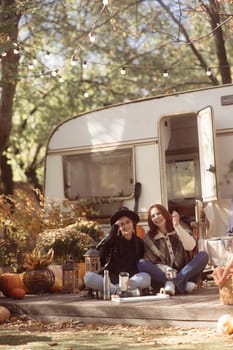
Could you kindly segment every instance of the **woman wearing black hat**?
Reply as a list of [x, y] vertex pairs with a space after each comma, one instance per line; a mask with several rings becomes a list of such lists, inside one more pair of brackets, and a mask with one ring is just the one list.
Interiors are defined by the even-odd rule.
[[120, 272], [129, 272], [129, 289], [134, 289], [139, 288], [140, 290], [150, 288], [151, 280], [149, 274], [142, 272], [138, 274], [137, 263], [144, 255], [144, 241], [136, 235], [136, 226], [139, 221], [139, 216], [134, 212], [127, 208], [123, 207], [111, 217], [111, 221], [110, 222], [112, 226], [110, 233], [98, 244], [97, 248], [99, 251], [101, 264], [102, 268], [99, 274], [92, 272], [87, 272], [84, 278], [85, 287], [95, 290], [103, 291], [103, 272], [105, 269], [109, 270], [109, 274], [111, 282], [111, 294], [117, 293], [118, 288]]

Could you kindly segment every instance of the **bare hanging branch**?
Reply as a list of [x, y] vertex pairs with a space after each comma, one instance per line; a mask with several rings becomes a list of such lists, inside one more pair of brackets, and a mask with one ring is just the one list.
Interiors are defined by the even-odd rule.
[[[181, 31], [184, 37], [185, 37], [186, 41], [189, 45], [193, 53], [196, 57], [199, 62], [200, 62], [200, 66], [206, 71], [208, 69], [208, 65], [202, 54], [200, 52], [196, 47], [193, 42], [185, 28], [182, 24], [179, 16], [178, 20], [170, 9], [162, 0], [158, 0], [158, 2], [164, 9], [173, 21], [178, 25], [180, 33]], [[209, 76], [209, 78], [213, 85], [219, 85], [219, 83], [216, 77], [213, 76], [213, 74]]]

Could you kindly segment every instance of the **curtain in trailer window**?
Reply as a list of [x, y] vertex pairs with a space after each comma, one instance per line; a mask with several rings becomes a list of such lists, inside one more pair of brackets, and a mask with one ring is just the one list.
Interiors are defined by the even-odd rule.
[[79, 198], [96, 197], [128, 197], [132, 195], [134, 190], [133, 159], [132, 149], [121, 149], [123, 150], [118, 150], [95, 152], [80, 154], [63, 156], [63, 163], [65, 187], [65, 194], [68, 199], [74, 200]]
[[178, 161], [171, 162], [167, 164], [168, 190], [168, 199], [194, 197], [199, 196], [200, 191], [200, 187], [197, 174], [198, 174], [197, 161], [192, 160]]

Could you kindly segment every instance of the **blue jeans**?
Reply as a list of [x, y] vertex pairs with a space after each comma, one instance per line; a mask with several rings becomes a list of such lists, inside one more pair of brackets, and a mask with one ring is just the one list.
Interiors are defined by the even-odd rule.
[[[208, 255], [205, 251], [201, 251], [186, 265], [177, 273], [176, 277], [172, 279], [176, 287], [176, 290], [181, 293], [184, 293], [187, 281], [191, 281], [196, 283], [201, 273], [204, 269], [207, 264], [209, 259]], [[167, 278], [164, 272], [162, 272], [160, 268], [155, 264], [145, 259], [141, 259], [138, 263], [138, 271], [147, 273], [151, 276], [151, 280], [152, 288], [157, 292], [163, 287], [168, 279]]]
[[[138, 288], [141, 289], [150, 288], [151, 286], [151, 278], [149, 274], [141, 272], [134, 275], [129, 279], [129, 289], [134, 289]], [[103, 276], [94, 272], [87, 272], [84, 277], [84, 281], [86, 288], [89, 288], [95, 290], [103, 291]], [[111, 283], [110, 286], [111, 294], [115, 294], [116, 293], [118, 288], [118, 284], [115, 284]]]

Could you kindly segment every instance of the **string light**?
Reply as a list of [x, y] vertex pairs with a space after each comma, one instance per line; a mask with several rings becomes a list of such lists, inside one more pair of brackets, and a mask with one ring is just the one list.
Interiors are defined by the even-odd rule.
[[[217, 24], [216, 28], [215, 28], [209, 33], [202, 37], [200, 37], [189, 42], [185, 43], [189, 45], [192, 42], [199, 41], [212, 36], [214, 31], [218, 29], [229, 21], [233, 18], [232, 14], [231, 16], [227, 17], [223, 22]], [[89, 40], [92, 43], [94, 43], [96, 38], [94, 31], [96, 27], [98, 21], [98, 17], [91, 27], [91, 31], [87, 34], [83, 43], [82, 44]], [[71, 59], [67, 59], [65, 64], [62, 66], [62, 71], [66, 68], [69, 63], [73, 66], [77, 65], [78, 61], [75, 57], [79, 49], [76, 49]], [[117, 65], [113, 64], [107, 64], [95, 62], [95, 64], [103, 65], [120, 68], [120, 72], [122, 76], [126, 74], [126, 68], [124, 67], [121, 68]], [[54, 77], [58, 74], [58, 69], [54, 70], [47, 69], [47, 72], [42, 74], [50, 74]], [[13, 48], [14, 46], [13, 52], [18, 55], [19, 52], [19, 43], [13, 43]], [[120, 28], [119, 24], [117, 23], [115, 18], [111, 18], [110, 21], [114, 27], [116, 29]], [[100, 15], [104, 11], [104, 7], [109, 4], [109, 0], [102, 0], [103, 7], [99, 13]], [[36, 59], [29, 63], [28, 67], [30, 70], [34, 68], [34, 66], [38, 63]], [[136, 67], [135, 65], [129, 66], [127, 64], [127, 69], [139, 69], [143, 71], [144, 67]], [[209, 67], [205, 72], [207, 76], [211, 76], [212, 72]], [[82, 64], [83, 69], [87, 68], [87, 62], [85, 59]], [[168, 71], [164, 70], [162, 74], [166, 78], [168, 77]], [[4, 57], [7, 56], [7, 51], [3, 51], [0, 55]], [[51, 52], [47, 51], [45, 55], [47, 59], [51, 55]], [[157, 69], [153, 67], [150, 69], [156, 69], [159, 73], [163, 70], [160, 68]], [[190, 69], [190, 67], [182, 68], [182, 71]], [[84, 50], [84, 45], [80, 45], [80, 49]], [[169, 42], [170, 44], [174, 44], [174, 42]], [[123, 30], [123, 34], [127, 35]], [[58, 55], [57, 54], [52, 52], [52, 54]], [[219, 67], [211, 67], [214, 68], [221, 68]], [[182, 43], [180, 40], [179, 42], [181, 45]], [[20, 52], [21, 50], [21, 43], [20, 45]], [[197, 68], [203, 70], [203, 66], [202, 68]], [[174, 71], [177, 69], [170, 69]], [[169, 68], [169, 74], [171, 72]], [[114, 24], [118, 24], [117, 26]], [[59, 66], [59, 70], [61, 69]], [[60, 82], [60, 77], [59, 80]]]
[[58, 72], [58, 70], [53, 70], [51, 73], [52, 76], [55, 77], [57, 76]]
[[[95, 32], [96, 25], [98, 21], [98, 17], [96, 19], [91, 27], [91, 28], [90, 32], [86, 35], [84, 42], [82, 43], [83, 45], [87, 39], [88, 41], [88, 38], [91, 43], [94, 43], [96, 39], [94, 30]], [[76, 66], [78, 62], [76, 58], [75, 57], [78, 50], [77, 48], [71, 59], [66, 61], [66, 63], [62, 66], [63, 71], [69, 62], [72, 66]], [[209, 33], [205, 34], [205, 38], [213, 35], [213, 31], [218, 29], [220, 25], [221, 26], [222, 26], [228, 22], [233, 16], [229, 16], [222, 22], [217, 24], [216, 28]], [[99, 15], [101, 15], [104, 11], [105, 6], [109, 5], [109, 0], [102, 0], [103, 8], [99, 11]], [[110, 22], [114, 27], [124, 29], [118, 25], [116, 27], [115, 25], [117, 20], [113, 17], [111, 17]], [[123, 66], [120, 70], [121, 75], [125, 75], [127, 70]], [[163, 75], [166, 79], [168, 76], [168, 72], [166, 69], [163, 73]], [[84, 61], [82, 65], [84, 69], [87, 67], [87, 61]], [[200, 37], [200, 38], [192, 40], [192, 42], [202, 40], [204, 37]], [[50, 53], [47, 49], [46, 55], [46, 59], [50, 56], [51, 52]], [[15, 46], [15, 49], [18, 49], [18, 43], [13, 43], [13, 46]], [[33, 69], [33, 64], [35, 65], [37, 64], [33, 61], [29, 69]], [[205, 71], [208, 76], [212, 74], [211, 71]], [[55, 71], [49, 70], [49, 72], [53, 75]], [[127, 65], [127, 69], [130, 68], [134, 69], [135, 67], [136, 66], [128, 67]], [[4, 56], [8, 53], [2, 53], [2, 56]], [[94, 63], [97, 64], [101, 65], [104, 63]], [[113, 65], [105, 64], [109, 66], [114, 66], [114, 63]], [[185, 43], [190, 45], [190, 42]], [[143, 67], [138, 68], [143, 70]], [[80, 48], [82, 48], [82, 45], [80, 45]], [[155, 67], [151, 67], [152, 70]], [[157, 70], [161, 71], [161, 68]], [[125, 33], [123, 30], [123, 34]], [[61, 67], [58, 68], [61, 69]], [[172, 44], [174, 43], [173, 41]], [[186, 68], [189, 69], [191, 68]]]
[[126, 70], [125, 67], [122, 67], [120, 71], [121, 75], [125, 75], [126, 74]]
[[73, 56], [70, 62], [71, 66], [76, 66], [77, 65], [77, 61]]
[[19, 50], [20, 49], [16, 48], [13, 50], [13, 52], [15, 55], [19, 54]]
[[13, 48], [14, 46], [13, 52], [15, 55], [19, 54], [19, 48], [17, 43], [15, 43], [17, 42], [13, 43]]
[[86, 98], [90, 96], [89, 95], [88, 92], [84, 92], [83, 96]]
[[209, 76], [213, 75], [212, 74], [211, 69], [209, 67], [206, 71], [206, 75]]
[[94, 33], [90, 32], [89, 35], [89, 39], [91, 43], [94, 43], [95, 41], [95, 37]]

